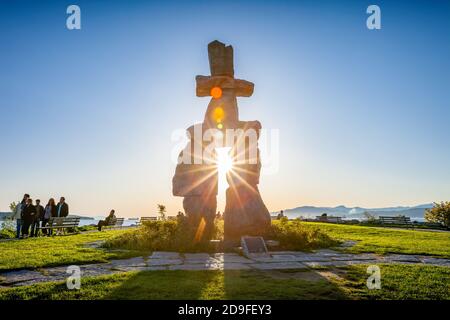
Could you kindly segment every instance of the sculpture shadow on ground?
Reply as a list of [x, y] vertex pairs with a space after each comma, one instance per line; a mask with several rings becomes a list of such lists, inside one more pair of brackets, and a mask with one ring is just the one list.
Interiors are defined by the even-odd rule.
[[213, 283], [217, 281], [217, 274], [212, 271], [202, 271], [163, 270], [159, 271], [142, 271], [134, 274], [118, 286], [113, 288], [103, 299], [112, 300], [191, 300], [204, 299], [204, 292], [209, 283]]
[[330, 271], [320, 270], [222, 270], [171, 271], [165, 270], [163, 271], [144, 271], [136, 273], [118, 286], [111, 289], [102, 299], [115, 300], [227, 300], [333, 300], [349, 299], [348, 295], [328, 277], [323, 274]]
[[[330, 270], [298, 269], [273, 269], [269, 270], [228, 270], [224, 271], [224, 299], [275, 300], [338, 300], [349, 299], [348, 294], [331, 279], [337, 272]], [[242, 285], [243, 280], [247, 285]]]

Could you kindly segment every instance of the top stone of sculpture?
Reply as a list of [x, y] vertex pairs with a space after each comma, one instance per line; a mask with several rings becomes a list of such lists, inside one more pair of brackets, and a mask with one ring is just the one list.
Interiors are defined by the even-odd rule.
[[234, 77], [233, 56], [233, 49], [231, 45], [227, 46], [220, 42], [216, 40], [208, 44], [208, 51], [209, 57], [210, 71], [212, 76], [225, 76]]
[[228, 46], [216, 40], [208, 44], [208, 51], [211, 76], [202, 76], [200, 75], [196, 77], [197, 86], [196, 93], [198, 97], [210, 96], [211, 87], [219, 87], [223, 90], [232, 90], [234, 96], [250, 97], [253, 94], [254, 84], [248, 81], [234, 78], [233, 55], [233, 47], [230, 45]]

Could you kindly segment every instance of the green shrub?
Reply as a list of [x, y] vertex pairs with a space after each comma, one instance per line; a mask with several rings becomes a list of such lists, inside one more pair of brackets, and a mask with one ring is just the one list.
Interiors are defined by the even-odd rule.
[[439, 223], [447, 227], [450, 227], [450, 201], [443, 201], [440, 203], [434, 203], [434, 204], [433, 208], [429, 209], [426, 210], [425, 215], [425, 219], [430, 222]]
[[14, 225], [12, 221], [6, 221], [0, 224], [0, 239], [10, 239], [15, 237], [16, 235], [16, 231]]
[[[140, 227], [107, 241], [104, 246], [108, 248], [117, 248], [133, 250], [150, 251], [165, 251], [188, 252], [209, 252], [213, 250], [213, 246], [210, 244], [209, 239], [204, 239], [196, 242], [195, 237], [197, 229], [190, 226], [183, 217], [177, 220], [159, 221], [150, 221], [146, 222]], [[211, 239], [221, 239], [223, 236], [223, 226], [221, 222], [216, 222], [212, 231]]]
[[97, 228], [97, 226], [91, 225], [86, 225], [82, 226], [79, 226], [74, 228], [74, 232], [83, 232], [87, 231], [96, 230]]
[[280, 249], [287, 250], [294, 250], [307, 251], [313, 249], [329, 247], [338, 245], [339, 242], [331, 238], [317, 227], [315, 228], [310, 226], [306, 227], [298, 220], [288, 221], [287, 217], [272, 222], [271, 229], [268, 235], [270, 239], [276, 240], [280, 242]]

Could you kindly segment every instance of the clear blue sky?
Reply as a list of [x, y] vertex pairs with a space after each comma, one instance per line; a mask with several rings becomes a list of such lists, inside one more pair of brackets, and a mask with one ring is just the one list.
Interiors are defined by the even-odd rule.
[[[206, 44], [215, 39], [234, 45], [236, 76], [256, 83], [253, 97], [239, 99], [242, 120], [260, 120], [264, 128], [280, 130], [280, 169], [275, 175], [262, 175], [260, 187], [264, 200], [271, 211], [302, 205], [338, 205], [374, 207], [396, 205], [412, 205], [450, 199], [450, 1], [430, 1], [246, 1], [1, 1], [0, 9], [0, 211], [4, 211], [26, 191], [46, 202], [49, 196], [65, 195], [74, 212], [86, 214], [104, 214], [114, 207], [124, 216], [150, 215], [156, 212], [156, 203], [165, 203], [172, 214], [182, 209], [181, 199], [171, 196], [171, 182], [175, 165], [170, 161], [173, 144], [170, 138], [173, 131], [201, 121], [209, 99], [195, 97], [195, 74], [209, 74]], [[382, 29], [374, 31], [366, 29], [366, 7], [374, 3], [381, 7]], [[77, 3], [81, 8], [82, 30], [66, 30], [66, 7]]]

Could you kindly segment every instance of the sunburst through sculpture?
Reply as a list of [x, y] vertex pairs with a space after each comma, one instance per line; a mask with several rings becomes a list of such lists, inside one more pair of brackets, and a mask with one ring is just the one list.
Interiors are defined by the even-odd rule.
[[228, 187], [227, 176], [233, 172], [233, 160], [230, 154], [230, 149], [232, 149], [228, 147], [226, 148], [217, 148], [216, 150], [217, 158], [216, 163], [218, 175], [218, 192], [224, 192]]

